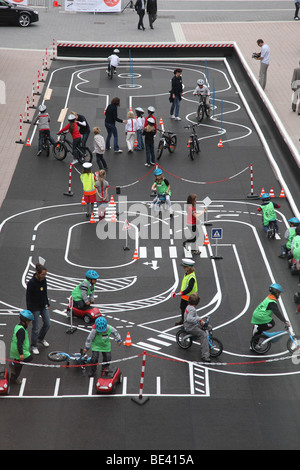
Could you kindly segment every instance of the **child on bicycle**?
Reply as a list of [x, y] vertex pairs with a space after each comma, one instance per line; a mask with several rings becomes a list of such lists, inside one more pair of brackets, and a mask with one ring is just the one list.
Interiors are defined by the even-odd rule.
[[116, 69], [119, 65], [120, 61], [118, 54], [121, 52], [117, 49], [116, 48], [113, 52], [113, 54], [108, 57], [108, 67], [106, 72], [109, 74], [111, 70], [111, 67], [114, 67], [114, 73], [116, 73]]
[[[188, 305], [185, 310], [184, 315], [184, 320], [183, 325], [186, 332], [191, 334], [199, 339], [200, 343], [200, 347], [202, 358], [205, 362], [211, 362], [209, 350], [209, 346], [207, 334], [203, 328], [205, 323], [197, 314], [196, 306], [197, 306], [200, 300], [198, 293], [192, 293], [189, 297]], [[209, 324], [206, 329], [212, 329]]]
[[59, 135], [67, 131], [72, 135], [73, 141], [73, 159], [72, 163], [74, 164], [78, 162], [77, 154], [78, 156], [77, 146], [81, 144], [81, 135], [79, 131], [78, 125], [76, 121], [76, 116], [72, 114], [71, 113], [68, 117], [68, 124], [58, 132]]
[[86, 279], [83, 281], [73, 289], [72, 293], [73, 307], [83, 310], [88, 309], [93, 302], [94, 304], [94, 298], [95, 286], [99, 275], [96, 271], [92, 270], [88, 270], [86, 273]]
[[275, 209], [276, 208], [280, 208], [280, 205], [275, 203], [271, 202], [271, 197], [269, 193], [263, 193], [260, 198], [262, 202], [261, 206], [257, 209], [260, 212], [262, 212], [262, 220], [263, 228], [267, 236], [269, 229], [269, 225], [271, 221], [274, 222], [276, 233], [280, 232], [279, 231]]
[[203, 97], [207, 110], [209, 111], [211, 110], [210, 99], [210, 92], [209, 88], [205, 85], [205, 83], [203, 79], [198, 79], [197, 82], [197, 86], [194, 91], [193, 94], [194, 96], [198, 96]]
[[39, 106], [39, 114], [34, 123], [34, 125], [38, 125], [39, 134], [38, 149], [37, 156], [41, 155], [43, 148], [43, 139], [46, 134], [48, 138], [53, 146], [57, 145], [55, 141], [52, 137], [50, 133], [50, 117], [48, 113], [45, 111], [47, 111], [47, 107], [43, 104]]
[[152, 186], [151, 189], [157, 193], [155, 199], [154, 197], [153, 204], [154, 204], [159, 201], [160, 196], [164, 195], [168, 208], [168, 210], [170, 214], [170, 216], [173, 216], [173, 211], [171, 205], [171, 198], [170, 200], [171, 193], [170, 184], [168, 180], [164, 178], [163, 171], [159, 168], [154, 169], [155, 181]]
[[96, 201], [95, 175], [91, 172], [92, 163], [85, 162], [82, 166], [83, 166], [83, 173], [79, 176], [83, 186], [84, 199], [86, 203], [86, 217], [90, 217], [90, 216], [93, 211], [93, 206]]
[[97, 365], [99, 358], [99, 353], [102, 352], [103, 361], [101, 375], [105, 375], [105, 374], [109, 369], [109, 363], [112, 357], [111, 354], [111, 345], [110, 338], [111, 336], [116, 340], [119, 347], [122, 343], [121, 337], [117, 330], [110, 325], [107, 324], [107, 320], [101, 316], [96, 319], [94, 324], [89, 334], [85, 344], [85, 348], [82, 350], [84, 355], [90, 348], [92, 352], [91, 362], [92, 366], [89, 367], [89, 376], [92, 377], [95, 375], [97, 369]]

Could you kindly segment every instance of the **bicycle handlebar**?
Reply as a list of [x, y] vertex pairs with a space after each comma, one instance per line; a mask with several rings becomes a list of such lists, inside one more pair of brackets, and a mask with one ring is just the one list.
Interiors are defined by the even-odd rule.
[[188, 126], [186, 126], [183, 128], [188, 129], [192, 128], [197, 127], [201, 124], [199, 123], [195, 124], [192, 124]]
[[175, 135], [176, 134], [172, 131], [163, 130], [161, 129], [157, 129], [157, 131], [163, 134]]

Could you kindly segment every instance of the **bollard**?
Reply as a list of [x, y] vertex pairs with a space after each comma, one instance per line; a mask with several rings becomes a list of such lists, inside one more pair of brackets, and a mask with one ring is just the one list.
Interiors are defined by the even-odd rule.
[[247, 198], [258, 199], [259, 199], [259, 196], [255, 194], [254, 193], [253, 175], [253, 164], [250, 164], [250, 173], [251, 189], [250, 194], [248, 194]]
[[17, 142], [16, 140], [15, 143], [22, 144], [26, 143], [22, 140], [22, 125], [23, 117], [21, 113], [20, 115], [20, 138]]
[[74, 194], [75, 193], [71, 191], [71, 185], [72, 173], [72, 169], [73, 165], [74, 164], [70, 163], [69, 170], [69, 180], [68, 191], [63, 193], [65, 194], [63, 195], [69, 196], [73, 196]]
[[143, 389], [144, 377], [145, 367], [146, 351], [144, 351], [143, 356], [142, 368], [141, 375], [140, 387], [139, 396], [137, 397], [132, 397], [131, 400], [140, 405], [142, 405], [148, 401], [149, 399], [149, 397], [143, 397]]

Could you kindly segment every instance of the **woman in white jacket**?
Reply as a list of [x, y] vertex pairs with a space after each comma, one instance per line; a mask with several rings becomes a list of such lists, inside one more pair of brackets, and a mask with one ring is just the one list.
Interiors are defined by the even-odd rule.
[[125, 126], [126, 140], [127, 145], [128, 149], [128, 152], [132, 153], [134, 149], [134, 145], [135, 141], [137, 126], [137, 121], [134, 117], [134, 113], [130, 110], [127, 115], [127, 121]]

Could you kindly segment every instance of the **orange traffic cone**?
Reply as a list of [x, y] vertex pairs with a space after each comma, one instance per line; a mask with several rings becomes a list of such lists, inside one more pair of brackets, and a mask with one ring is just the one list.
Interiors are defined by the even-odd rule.
[[132, 342], [131, 339], [130, 334], [128, 331], [126, 339], [124, 343], [125, 346], [132, 346]]
[[161, 116], [159, 123], [159, 125], [163, 126], [163, 120]]
[[209, 240], [207, 233], [205, 236], [204, 245], [209, 245], [209, 243], [210, 245]]
[[285, 196], [285, 193], [283, 187], [282, 189], [279, 197], [282, 198], [286, 197]]
[[93, 212], [91, 215], [90, 222], [90, 223], [94, 223], [92, 224], [96, 223]]
[[113, 196], [111, 196], [110, 203], [108, 204], [113, 205], [115, 204]]
[[104, 116], [106, 113], [106, 111], [107, 107], [105, 107], [104, 112]]
[[190, 138], [188, 141], [187, 148], [190, 148], [191, 140]]
[[260, 194], [260, 198], [264, 193], [265, 195], [265, 191], [263, 187], [262, 190]]
[[218, 145], [219, 148], [222, 148], [223, 146], [222, 140], [220, 138]]
[[83, 194], [82, 198], [81, 205], [86, 205], [85, 199]]
[[135, 139], [134, 148], [137, 148], [138, 143], [137, 139]]
[[274, 192], [273, 187], [271, 187], [270, 192], [271, 193], [269, 193], [271, 198], [274, 198], [275, 196]]
[[30, 147], [31, 146], [29, 137], [26, 142], [26, 146]]
[[112, 222], [116, 222], [117, 221], [116, 218], [115, 214], [113, 211], [111, 218], [110, 222], [111, 221]]
[[132, 259], [134, 260], [138, 260], [139, 259], [138, 255], [138, 251], [139, 250], [135, 249], [134, 254]]

